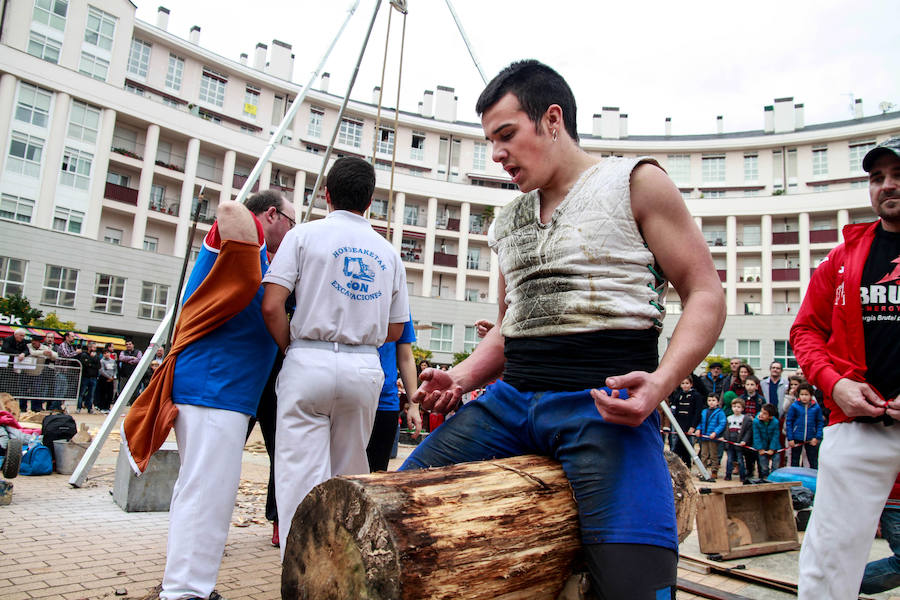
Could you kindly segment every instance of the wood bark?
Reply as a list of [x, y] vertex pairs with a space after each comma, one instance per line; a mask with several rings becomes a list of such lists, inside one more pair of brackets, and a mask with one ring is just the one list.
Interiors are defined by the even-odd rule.
[[[296, 511], [286, 543], [283, 565], [282, 592], [283, 599], [324, 600], [397, 600], [432, 599], [551, 600], [559, 597], [581, 548], [576, 505], [568, 482], [558, 462], [540, 456], [522, 456], [432, 469], [334, 478], [314, 488]], [[692, 487], [682, 491], [682, 503], [697, 493]]]

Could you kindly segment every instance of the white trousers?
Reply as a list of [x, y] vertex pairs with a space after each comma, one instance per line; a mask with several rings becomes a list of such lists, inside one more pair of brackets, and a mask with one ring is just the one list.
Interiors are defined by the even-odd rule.
[[844, 422], [825, 428], [822, 441], [813, 510], [800, 553], [799, 566], [799, 600], [855, 600], [858, 596], [860, 584], [882, 510], [900, 470], [900, 423], [886, 428], [883, 424]]
[[292, 520], [298, 506], [313, 487], [337, 475], [368, 473], [368, 463], [365, 450], [370, 436], [384, 376], [377, 353], [352, 353], [316, 348], [289, 348], [276, 384], [277, 408], [275, 459], [276, 498], [279, 516], [278, 525], [283, 559]]
[[249, 419], [248, 415], [232, 411], [181, 404], [174, 424], [180, 460], [180, 467], [170, 506], [170, 522], [165, 572], [160, 600], [179, 600], [189, 598], [208, 598], [214, 588], [223, 555], [240, 479], [242, 455]]

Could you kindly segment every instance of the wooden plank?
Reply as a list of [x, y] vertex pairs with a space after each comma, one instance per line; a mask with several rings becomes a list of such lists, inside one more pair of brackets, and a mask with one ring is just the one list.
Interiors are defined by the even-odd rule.
[[727, 529], [727, 514], [724, 496], [719, 495], [707, 494], [700, 494], [698, 498], [698, 509], [696, 519], [699, 545], [702, 553], [710, 554], [728, 552], [730, 548]]
[[795, 550], [800, 548], [800, 543], [796, 541], [783, 541], [779, 542], [763, 542], [737, 547], [726, 553], [720, 553], [722, 559], [727, 560], [751, 556]]
[[677, 590], [684, 591], [705, 598], [716, 600], [753, 600], [749, 597], [715, 589], [711, 587], [682, 578], [677, 578]]
[[726, 575], [733, 578], [758, 584], [775, 589], [789, 592], [797, 594], [797, 582], [789, 580], [776, 578], [767, 573], [762, 572], [750, 569], [736, 569], [722, 563], [691, 555], [683, 554], [679, 555], [680, 562], [679, 567], [684, 566], [680, 563], [683, 561], [708, 568], [711, 572]]
[[708, 489], [710, 494], [736, 495], [737, 494], [751, 494], [766, 491], [772, 491], [784, 489], [789, 489], [792, 487], [803, 485], [799, 482], [774, 482], [769, 483], [750, 485], [743, 485], [726, 487], [704, 488]]

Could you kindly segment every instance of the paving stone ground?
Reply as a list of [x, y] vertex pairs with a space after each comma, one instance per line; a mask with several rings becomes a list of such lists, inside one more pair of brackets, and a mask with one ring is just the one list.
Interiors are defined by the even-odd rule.
[[[165, 563], [168, 516], [167, 512], [125, 513], [111, 498], [119, 440], [117, 433], [108, 439], [84, 486], [76, 489], [68, 484], [69, 475], [56, 474], [40, 477], [16, 477], [11, 505], [0, 507], [0, 600], [143, 599], [161, 580]], [[279, 551], [270, 544], [272, 526], [264, 519], [265, 485], [268, 474], [268, 463], [257, 428], [251, 436], [244, 454], [241, 486], [216, 589], [228, 600], [277, 600], [280, 596], [280, 576]], [[679, 577], [759, 600], [776, 600], [792, 596], [716, 575], [700, 574], [680, 567]], [[776, 558], [783, 577], [796, 576], [796, 551]], [[86, 422], [95, 432], [103, 420], [102, 415], [74, 415], [78, 423]], [[882, 540], [872, 555], [890, 554]], [[689, 600], [700, 597], [679, 592], [679, 600]], [[695, 536], [686, 540], [682, 547], [696, 545]], [[882, 595], [878, 599], [900, 600], [900, 596]], [[401, 459], [410, 449], [401, 448]]]

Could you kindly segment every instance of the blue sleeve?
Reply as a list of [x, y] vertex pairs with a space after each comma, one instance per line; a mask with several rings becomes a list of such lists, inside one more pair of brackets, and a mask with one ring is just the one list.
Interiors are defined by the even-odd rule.
[[777, 420], [773, 418], [769, 423], [770, 433], [770, 450], [778, 450], [782, 448], [780, 441], [779, 431], [778, 430], [779, 424]]
[[758, 418], [754, 418], [753, 423], [753, 441], [752, 446], [758, 450], [761, 449], [762, 441], [762, 434], [760, 430], [760, 422]]
[[399, 343], [412, 343], [416, 342], [416, 338], [415, 331], [413, 325], [412, 319], [411, 318], [405, 323], [403, 331], [400, 337], [396, 342]]
[[815, 406], [816, 410], [815, 420], [816, 426], [816, 433], [815, 438], [821, 441], [823, 439], [824, 417], [821, 407], [817, 405]]
[[795, 403], [792, 403], [787, 412], [786, 419], [786, 438], [790, 440], [794, 440], [793, 433], [794, 429], [795, 413]]
[[715, 430], [716, 436], [720, 438], [726, 427], [727, 423], [724, 412], [720, 408], [713, 414], [717, 417], [716, 421]]

